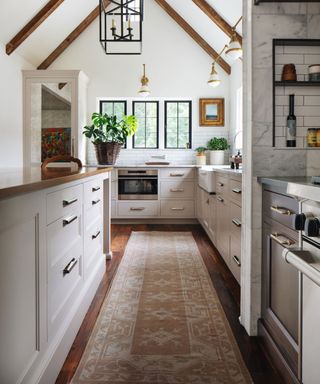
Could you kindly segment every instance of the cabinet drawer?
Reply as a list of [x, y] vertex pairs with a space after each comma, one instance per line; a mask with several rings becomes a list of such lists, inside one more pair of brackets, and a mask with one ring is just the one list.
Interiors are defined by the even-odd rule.
[[118, 216], [125, 217], [154, 217], [159, 215], [159, 205], [158, 201], [151, 202], [147, 201], [137, 201], [133, 202], [118, 202], [117, 206], [118, 210]]
[[82, 283], [82, 242], [80, 238], [60, 259], [58, 259], [48, 267], [48, 323], [49, 339], [54, 335], [64, 319], [67, 315], [74, 298], [78, 293], [78, 289], [75, 289]]
[[219, 194], [224, 195], [225, 198], [228, 191], [229, 185], [229, 181], [227, 176], [219, 174], [217, 174], [216, 179], [216, 193]]
[[240, 285], [241, 265], [241, 239], [235, 236], [231, 236], [230, 241], [230, 264], [229, 262], [230, 269], [232, 273]]
[[98, 218], [102, 217], [102, 203], [100, 202], [96, 204], [92, 207], [92, 208], [85, 211], [84, 214], [84, 226], [85, 230], [92, 225], [92, 223], [96, 221]]
[[83, 188], [81, 184], [76, 186], [67, 188], [54, 192], [47, 194], [47, 224], [49, 224], [56, 220], [61, 218], [69, 214], [75, 211], [80, 211], [82, 207], [82, 192]]
[[185, 181], [178, 180], [174, 181], [161, 181], [160, 184], [160, 197], [163, 198], [171, 198], [186, 199], [190, 199], [194, 198], [194, 182], [192, 181]]
[[194, 169], [192, 168], [164, 168], [160, 169], [160, 178], [165, 179], [183, 179], [181, 178], [188, 179], [194, 179]]
[[162, 200], [161, 203], [161, 216], [164, 217], [190, 218], [194, 218], [195, 215], [194, 202], [193, 200]]
[[241, 228], [242, 224], [241, 219], [241, 207], [232, 202], [230, 202], [230, 226], [231, 232], [233, 235], [238, 237], [241, 238]]
[[85, 183], [84, 184], [84, 203], [85, 209], [89, 209], [95, 205], [101, 202], [103, 198], [103, 182], [101, 178], [98, 178]]
[[91, 267], [92, 263], [95, 259], [99, 251], [102, 256], [102, 243], [103, 235], [102, 220], [102, 216], [99, 216], [90, 226], [86, 228], [84, 235], [84, 266], [85, 276], [86, 276]]
[[264, 189], [263, 196], [263, 210], [265, 215], [290, 228], [294, 229], [293, 224], [293, 215], [297, 213], [299, 209], [297, 200], [288, 196], [283, 195], [273, 192]]
[[48, 263], [49, 267], [52, 265], [56, 264], [58, 260], [62, 258], [71, 248], [73, 248], [78, 241], [81, 240], [82, 235], [81, 224], [82, 218], [81, 213], [75, 211], [73, 214], [67, 215], [51, 224], [47, 226], [47, 251]]
[[241, 205], [242, 199], [242, 182], [237, 180], [230, 179], [229, 182], [229, 188], [230, 194], [229, 192], [229, 197], [240, 205]]

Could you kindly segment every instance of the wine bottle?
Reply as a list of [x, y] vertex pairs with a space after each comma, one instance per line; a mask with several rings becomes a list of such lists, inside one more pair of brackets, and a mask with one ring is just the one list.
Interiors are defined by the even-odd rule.
[[289, 114], [287, 117], [287, 122], [286, 139], [287, 147], [296, 147], [296, 117], [294, 114], [294, 94], [290, 94], [289, 97]]

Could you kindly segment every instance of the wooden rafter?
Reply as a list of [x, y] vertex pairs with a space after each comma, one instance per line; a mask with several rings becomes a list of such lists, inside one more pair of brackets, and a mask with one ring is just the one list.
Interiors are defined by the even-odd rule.
[[179, 24], [181, 28], [193, 38], [201, 48], [203, 48], [215, 61], [218, 57], [217, 63], [229, 74], [231, 73], [231, 68], [229, 64], [224, 60], [220, 57], [218, 59], [219, 54], [195, 31], [168, 3], [164, 0], [155, 0], [158, 4], [160, 6]]
[[[226, 34], [231, 38], [234, 32], [232, 26], [228, 24], [228, 22], [222, 18], [216, 10], [209, 4], [204, 0], [193, 0], [193, 1], [210, 19]], [[237, 38], [241, 45], [242, 45], [242, 38], [236, 31], [235, 33]]]
[[[39, 65], [37, 69], [46, 69], [66, 50], [80, 35], [99, 15], [100, 11], [100, 6], [98, 5], [66, 38], [62, 42], [43, 62]], [[105, 0], [105, 8], [110, 4], [110, 0]]]
[[64, 0], [50, 0], [28, 23], [24, 26], [6, 46], [6, 53], [9, 55], [17, 49], [23, 42], [25, 40], [55, 11]]

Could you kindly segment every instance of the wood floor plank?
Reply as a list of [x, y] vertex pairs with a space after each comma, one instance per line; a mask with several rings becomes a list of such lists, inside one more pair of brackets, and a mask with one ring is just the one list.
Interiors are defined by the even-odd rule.
[[106, 272], [88, 311], [65, 362], [57, 379], [55, 384], [69, 384], [77, 368], [98, 316], [102, 305], [124, 253], [129, 238], [132, 231], [146, 231], [150, 230], [167, 231], [190, 231], [193, 235], [217, 293], [245, 362], [253, 379], [255, 384], [283, 384], [283, 382], [277, 374], [261, 347], [259, 338], [249, 337], [239, 322], [240, 304], [240, 288], [218, 252], [212, 244], [208, 237], [200, 225], [165, 225], [145, 224], [121, 225], [112, 225], [112, 246], [113, 256], [112, 260], [106, 262]]

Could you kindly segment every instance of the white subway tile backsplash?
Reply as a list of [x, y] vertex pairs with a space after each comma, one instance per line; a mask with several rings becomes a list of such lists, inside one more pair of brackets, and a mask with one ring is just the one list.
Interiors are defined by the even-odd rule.
[[284, 54], [320, 54], [320, 46], [284, 46]]
[[[279, 106], [288, 106], [289, 104], [289, 96], [287, 95], [285, 96], [276, 96], [276, 105]], [[295, 96], [295, 106], [303, 106], [304, 104], [304, 97], [302, 96]], [[295, 94], [295, 89], [292, 89], [291, 87], [291, 93], [289, 94]]]
[[320, 114], [320, 110], [319, 106], [296, 106], [295, 109], [295, 115], [298, 116], [319, 116]]
[[306, 56], [299, 54], [283, 54], [285, 55], [280, 55], [276, 56], [276, 64], [287, 64], [291, 63], [296, 64], [305, 64], [305, 58], [307, 55]]
[[316, 64], [320, 63], [320, 54], [316, 54], [318, 55], [304, 55], [304, 63], [307, 64]]
[[318, 96], [304, 96], [304, 105], [314, 106], [318, 106], [319, 108], [319, 116], [320, 114], [320, 95]]
[[[315, 128], [320, 127], [320, 116], [319, 116], [313, 117], [309, 116], [305, 116], [304, 119], [304, 126], [307, 127], [312, 128], [317, 127]], [[320, 111], [319, 110], [319, 115], [320, 115]]]

